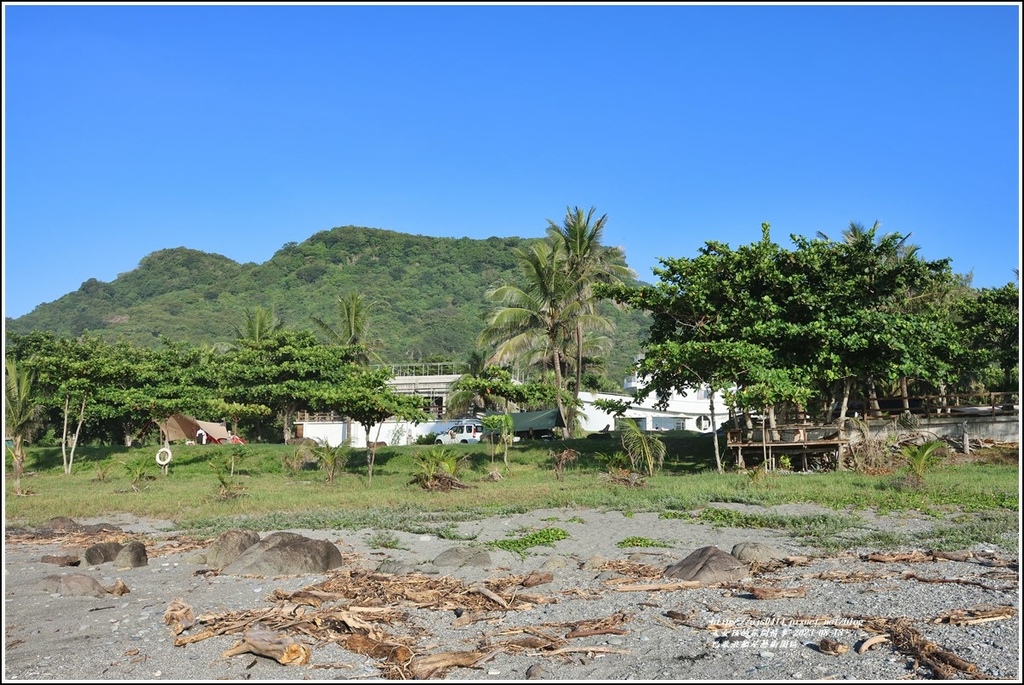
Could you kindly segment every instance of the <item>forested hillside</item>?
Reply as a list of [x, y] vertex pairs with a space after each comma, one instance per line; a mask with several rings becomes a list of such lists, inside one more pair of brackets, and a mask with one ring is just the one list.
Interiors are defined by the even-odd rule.
[[[239, 264], [225, 257], [181, 247], [157, 251], [145, 257], [135, 269], [106, 284], [91, 278], [77, 290], [16, 319], [6, 319], [7, 330], [17, 333], [47, 331], [70, 337], [88, 331], [110, 341], [122, 338], [143, 346], [156, 346], [162, 338], [196, 344], [231, 343], [248, 307], [273, 308], [287, 328], [316, 331], [311, 315], [330, 323], [338, 319], [338, 298], [350, 292], [363, 293], [369, 306], [369, 337], [380, 340], [380, 357], [389, 364], [422, 361], [465, 361], [473, 350], [489, 306], [483, 294], [492, 284], [515, 281], [519, 269], [512, 249], [527, 243], [528, 239], [491, 237], [485, 240], [425, 237], [372, 228], [346, 226], [318, 232], [302, 243], [285, 245], [268, 262]], [[639, 312], [619, 312], [608, 305], [607, 314], [617, 323], [616, 342], [608, 362], [607, 378], [620, 385], [647, 329], [647, 317]]]

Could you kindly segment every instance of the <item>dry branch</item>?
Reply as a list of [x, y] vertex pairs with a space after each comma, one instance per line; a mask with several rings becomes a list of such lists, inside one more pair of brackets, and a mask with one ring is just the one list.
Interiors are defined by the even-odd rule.
[[934, 643], [928, 640], [918, 631], [912, 627], [906, 619], [873, 618], [868, 620], [865, 627], [876, 632], [887, 634], [894, 647], [900, 652], [915, 659], [922, 665], [930, 669], [935, 679], [954, 679], [958, 671], [967, 675], [978, 678], [983, 677], [975, 664], [966, 661], [952, 653], [941, 649]]
[[682, 589], [694, 589], [702, 586], [701, 581], [676, 581], [668, 583], [643, 584], [619, 586], [614, 589], [619, 592], [640, 591], [670, 591]]

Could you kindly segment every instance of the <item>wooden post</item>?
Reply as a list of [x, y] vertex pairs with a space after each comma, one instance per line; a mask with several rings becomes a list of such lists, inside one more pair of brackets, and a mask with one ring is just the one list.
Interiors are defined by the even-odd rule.
[[962, 425], [963, 441], [964, 453], [969, 454], [971, 453], [969, 433], [968, 434], [967, 425], [968, 425], [965, 420]]

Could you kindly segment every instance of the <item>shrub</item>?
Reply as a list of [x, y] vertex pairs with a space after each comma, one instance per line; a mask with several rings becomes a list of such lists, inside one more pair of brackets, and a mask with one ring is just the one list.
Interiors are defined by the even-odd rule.
[[461, 457], [457, 451], [450, 448], [438, 446], [423, 453], [415, 455], [414, 462], [417, 471], [410, 483], [418, 484], [425, 489], [432, 490], [442, 490], [461, 489], [467, 487], [458, 479], [465, 463], [465, 457]]
[[924, 484], [925, 474], [933, 467], [942, 461], [945, 455], [940, 450], [945, 444], [940, 440], [934, 440], [918, 445], [909, 445], [902, 448], [900, 453], [907, 465], [910, 477], [919, 483]]

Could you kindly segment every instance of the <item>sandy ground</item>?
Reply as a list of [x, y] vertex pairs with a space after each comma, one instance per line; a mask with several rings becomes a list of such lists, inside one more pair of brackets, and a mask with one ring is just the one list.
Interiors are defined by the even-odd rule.
[[[462, 541], [391, 531], [390, 547], [379, 547], [382, 531], [294, 530], [339, 545], [347, 573], [389, 569], [393, 589], [415, 579], [477, 587], [485, 581], [550, 572], [550, 581], [531, 587], [507, 585], [502, 597], [521, 596], [508, 607], [472, 605], [462, 609], [441, 597], [433, 602], [390, 601], [383, 604], [399, 613], [372, 628], [420, 659], [446, 652], [478, 655], [475, 663], [436, 670], [430, 679], [594, 681], [617, 680], [896, 680], [935, 677], [930, 659], [942, 652], [953, 656], [952, 678], [1020, 679], [1019, 579], [1016, 552], [979, 548], [965, 561], [870, 562], [862, 549], [829, 558], [770, 530], [719, 528], [645, 513], [587, 510], [547, 510], [457, 524]], [[273, 578], [235, 577], [212, 573], [196, 558], [208, 542], [186, 538], [169, 523], [116, 515], [104, 519], [147, 545], [148, 565], [120, 570], [111, 563], [73, 568], [42, 562], [43, 555], [75, 555], [93, 540], [73, 536], [44, 540], [7, 535], [4, 559], [4, 680], [210, 681], [215, 679], [278, 680], [385, 679], [400, 674], [383, 660], [346, 649], [321, 626], [311, 633], [282, 631], [310, 647], [310, 663], [289, 666], [256, 654], [223, 655], [238, 641], [243, 627], [180, 646], [164, 615], [172, 601], [187, 604], [198, 618], [236, 616], [251, 624], [255, 612], [281, 606], [271, 593], [289, 593], [331, 580], [332, 573]], [[810, 557], [803, 563], [757, 569], [737, 583], [702, 588], [672, 588], [642, 572], [663, 569], [701, 546], [713, 545], [726, 552], [740, 542], [767, 542], [789, 555]], [[110, 588], [120, 579], [131, 591], [119, 596], [67, 597], [41, 586], [43, 577], [83, 572]], [[565, 530], [569, 537], [518, 555], [485, 544], [550, 527]], [[937, 521], [905, 514], [887, 517], [866, 516], [866, 524], [877, 530], [918, 531]], [[488, 552], [487, 563], [454, 567], [433, 564], [440, 554], [459, 546]], [[803, 597], [758, 600], [751, 590], [758, 587], [803, 589]], [[812, 505], [790, 505], [757, 511], [786, 514], [819, 513]], [[633, 536], [659, 541], [666, 547], [624, 547], [619, 544]], [[863, 641], [881, 633], [890, 640], [858, 654]], [[849, 650], [836, 655], [821, 647], [832, 639]], [[350, 605], [374, 605], [373, 596], [350, 599]], [[295, 616], [310, 620], [318, 614], [308, 606]], [[199, 624], [177, 637], [198, 635]], [[890, 629], [901, 618], [904, 632]]]

